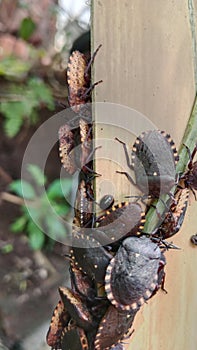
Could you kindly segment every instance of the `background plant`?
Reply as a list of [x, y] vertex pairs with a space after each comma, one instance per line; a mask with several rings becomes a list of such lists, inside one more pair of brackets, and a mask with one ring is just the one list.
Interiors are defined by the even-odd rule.
[[[28, 238], [29, 244], [32, 249], [35, 250], [51, 245], [52, 243], [41, 229], [36, 225], [35, 221], [45, 228], [48, 235], [54, 239], [54, 240], [59, 237], [64, 237], [67, 233], [64, 224], [59, 219], [59, 217], [65, 219], [68, 215], [70, 211], [70, 206], [66, 199], [71, 192], [72, 181], [68, 178], [64, 179], [56, 179], [47, 186], [46, 192], [41, 195], [35, 192], [40, 192], [39, 189], [42, 189], [43, 184], [47, 185], [47, 180], [40, 168], [34, 164], [29, 164], [28, 171], [31, 176], [34, 183], [35, 183], [35, 188], [31, 183], [24, 180], [14, 180], [9, 186], [10, 190], [20, 197], [28, 200], [30, 211], [28, 209], [25, 204], [21, 205], [21, 211], [22, 215], [13, 222], [10, 227], [11, 231], [15, 233], [20, 232], [25, 232]], [[48, 213], [49, 201], [55, 215], [52, 216]]]

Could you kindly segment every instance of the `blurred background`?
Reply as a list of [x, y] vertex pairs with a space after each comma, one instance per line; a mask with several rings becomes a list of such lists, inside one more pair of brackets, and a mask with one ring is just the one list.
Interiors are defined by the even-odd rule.
[[[21, 164], [26, 147], [31, 137], [40, 125], [54, 114], [68, 106], [65, 72], [69, 56], [72, 51], [77, 49], [88, 55], [90, 50], [90, 1], [74, 0], [46, 0], [42, 1], [14, 0], [0, 1], [0, 156], [0, 350], [29, 350], [33, 349], [40, 350], [49, 349], [45, 342], [46, 333], [48, 329], [53, 310], [59, 298], [57, 289], [60, 284], [66, 283], [68, 271], [64, 257], [67, 248], [55, 242], [55, 232], [63, 230], [55, 221], [51, 223], [44, 210], [43, 199], [36, 194], [32, 185], [27, 182], [23, 183], [24, 195], [26, 199], [39, 202], [42, 209], [37, 214], [44, 222], [54, 240], [45, 235], [34, 223], [24, 205], [21, 187]], [[70, 208], [60, 188], [59, 177], [61, 165], [58, 155], [58, 144], [51, 150], [47, 161], [44, 174], [35, 164], [29, 164], [27, 170], [37, 186], [44, 180], [48, 196], [57, 213], [64, 218], [69, 216]], [[67, 177], [64, 181], [64, 187], [67, 194], [72, 191], [71, 180]]]

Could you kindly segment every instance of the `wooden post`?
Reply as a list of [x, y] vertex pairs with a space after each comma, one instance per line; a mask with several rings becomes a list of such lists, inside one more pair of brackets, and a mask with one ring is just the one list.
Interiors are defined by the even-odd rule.
[[[94, 69], [94, 81], [103, 79], [103, 83], [96, 87], [95, 96], [95, 102], [111, 102], [132, 108], [143, 114], [159, 129], [169, 132], [179, 148], [192, 107], [196, 91], [196, 26], [197, 0], [158, 1], [138, 0], [94, 0], [92, 12], [93, 18], [93, 50], [101, 43], [102, 47], [96, 59]], [[181, 250], [167, 252], [166, 280], [165, 287], [168, 293], [160, 291], [145, 305], [141, 309], [136, 318], [134, 324], [135, 331], [128, 343], [128, 349], [143, 350], [196, 350], [197, 342], [196, 326], [197, 322], [197, 280], [196, 276], [197, 256], [197, 247], [192, 246], [190, 239], [191, 235], [197, 232], [197, 203], [191, 195], [191, 200], [182, 229], [172, 240]], [[109, 145], [97, 151], [97, 156], [96, 169], [102, 176], [97, 179], [97, 195], [99, 199], [102, 194], [113, 192], [116, 200], [121, 201], [130, 190], [128, 181], [114, 171], [126, 166], [121, 145], [116, 146], [111, 140]], [[131, 145], [135, 136], [120, 126], [111, 127], [112, 124], [124, 123], [124, 118], [129, 118], [133, 129], [133, 113], [122, 114], [118, 107], [114, 113], [104, 113], [105, 120], [100, 123], [101, 111], [95, 108], [95, 134], [98, 141], [104, 138], [113, 140], [116, 136]], [[112, 160], [102, 159], [110, 147], [113, 157], [115, 152], [121, 163]], [[142, 123], [142, 129], [148, 127]]]

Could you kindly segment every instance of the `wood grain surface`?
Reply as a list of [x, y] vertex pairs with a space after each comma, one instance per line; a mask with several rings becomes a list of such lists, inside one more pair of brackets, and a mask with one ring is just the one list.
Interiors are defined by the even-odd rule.
[[[170, 133], [178, 148], [179, 147], [192, 107], [196, 91], [196, 28], [197, 22], [196, 18], [197, 0], [185, 0], [166, 1], [162, 0], [120, 0], [94, 0], [92, 11], [92, 50], [102, 44], [94, 64], [94, 82], [103, 78], [103, 83], [98, 85], [95, 90], [95, 102], [102, 102], [95, 106], [95, 129], [96, 145], [103, 145], [96, 153], [96, 171], [103, 175], [97, 178], [96, 185], [98, 200], [103, 194], [110, 193], [114, 194], [116, 201], [124, 200], [124, 196], [131, 193], [131, 188], [126, 178], [120, 174], [116, 174], [116, 170], [127, 170], [124, 154], [120, 144], [114, 141], [114, 137], [118, 137], [131, 146], [137, 133], [148, 128], [153, 123], [155, 127]], [[126, 344], [128, 350], [196, 350], [197, 346], [197, 247], [192, 246], [190, 239], [191, 235], [197, 232], [197, 205], [192, 195], [182, 230], [171, 240], [182, 249], [167, 252], [166, 280], [165, 287], [168, 293], [159, 292], [147, 304], [142, 307], [135, 320], [134, 325], [135, 332]]]

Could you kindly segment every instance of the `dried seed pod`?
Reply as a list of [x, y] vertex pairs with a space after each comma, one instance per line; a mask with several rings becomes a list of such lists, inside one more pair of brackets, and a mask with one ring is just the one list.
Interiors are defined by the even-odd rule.
[[66, 327], [70, 319], [70, 315], [69, 314], [65, 309], [64, 305], [62, 301], [59, 301], [55, 309], [54, 310], [49, 329], [46, 337], [46, 341], [49, 346], [53, 349], [60, 349], [61, 347], [61, 337], [63, 329]]
[[71, 318], [75, 321], [78, 326], [84, 328], [82, 329], [88, 330], [95, 326], [93, 322], [93, 320], [88, 308], [84, 301], [82, 302], [81, 298], [79, 294], [66, 287], [60, 287], [59, 290], [60, 295], [65, 308], [66, 308], [71, 316]]
[[106, 270], [105, 283], [105, 290], [108, 298], [114, 306], [123, 310], [135, 310], [144, 303], [144, 301], [149, 299], [158, 287], [158, 271], [160, 271], [160, 263], [162, 259], [162, 266], [163, 264], [162, 253], [157, 245], [152, 242], [149, 238], [143, 236], [141, 237], [130, 237], [125, 239], [119, 249], [114, 258], [112, 258]]
[[176, 171], [175, 166], [178, 160], [178, 156], [175, 145], [169, 134], [166, 134], [164, 131], [154, 130], [152, 131], [145, 132], [138, 136], [133, 146], [131, 155], [132, 161], [132, 166], [135, 172], [136, 184], [144, 194], [150, 195], [157, 198], [162, 194], [169, 193], [171, 189], [175, 183], [176, 177]]
[[96, 350], [109, 349], [116, 349], [116, 345], [124, 338], [125, 333], [131, 328], [133, 321], [138, 309], [129, 311], [123, 311], [118, 309], [111, 304], [108, 308], [99, 325], [95, 339], [94, 345]]

